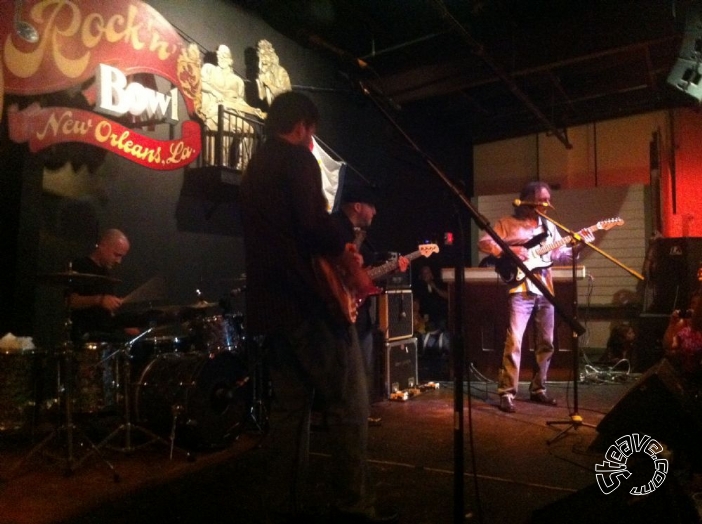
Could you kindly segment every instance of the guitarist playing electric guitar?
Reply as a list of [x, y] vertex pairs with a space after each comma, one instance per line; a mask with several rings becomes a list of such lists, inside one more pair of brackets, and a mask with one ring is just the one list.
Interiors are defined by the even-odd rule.
[[[365, 241], [365, 232], [371, 226], [379, 199], [377, 190], [369, 185], [361, 185], [357, 183], [343, 188], [341, 209], [331, 215], [345, 235], [346, 242], [354, 245], [360, 263], [365, 268], [374, 262], [374, 252]], [[373, 334], [375, 326], [370, 311], [370, 301], [363, 301], [358, 305], [357, 312], [356, 329], [362, 354], [365, 362], [371, 401], [377, 396], [374, 386], [374, 370], [375, 360], [373, 350]], [[398, 261], [398, 269], [403, 272], [407, 270], [410, 262], [404, 257], [400, 257]], [[371, 415], [368, 422], [373, 425], [379, 424], [380, 419]]]
[[[533, 312], [535, 316], [536, 337], [535, 346], [536, 370], [529, 388], [529, 400], [551, 406], [556, 405], [556, 400], [546, 395], [546, 383], [548, 370], [553, 353], [554, 307], [528, 278], [514, 278], [509, 291], [509, 325], [506, 336], [501, 367], [498, 380], [499, 407], [503, 412], [512, 413], [516, 410], [514, 402], [518, 387], [522, 339], [528, 321]], [[531, 182], [525, 186], [520, 195], [513, 214], [499, 219], [493, 229], [522, 261], [533, 258], [534, 248], [530, 241], [536, 244], [553, 244], [559, 246], [540, 255], [540, 267], [531, 271], [553, 295], [554, 289], [550, 265], [555, 262], [566, 264], [581, 250], [585, 243], [593, 242], [594, 236], [588, 227], [577, 234], [580, 238], [574, 247], [567, 243], [563, 243], [560, 233], [553, 224], [539, 216], [536, 209], [546, 214], [550, 208], [551, 193], [548, 184], [541, 182]], [[503, 255], [501, 248], [486, 232], [478, 242], [479, 250], [498, 259]]]

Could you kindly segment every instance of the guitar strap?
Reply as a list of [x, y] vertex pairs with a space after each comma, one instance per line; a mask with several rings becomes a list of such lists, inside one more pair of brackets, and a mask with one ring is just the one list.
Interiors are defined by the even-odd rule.
[[545, 221], [543, 217], [539, 216], [539, 223], [541, 226], [542, 230], [546, 235], [546, 237], [550, 237], [553, 235], [552, 234]]

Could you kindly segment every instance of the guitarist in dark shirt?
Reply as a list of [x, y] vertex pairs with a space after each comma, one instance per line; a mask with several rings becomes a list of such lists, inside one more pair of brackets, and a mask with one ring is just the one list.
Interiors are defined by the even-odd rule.
[[[534, 315], [537, 329], [535, 347], [536, 369], [529, 387], [530, 400], [550, 406], [556, 406], [556, 400], [546, 394], [547, 373], [554, 350], [553, 340], [554, 326], [554, 306], [529, 279], [515, 276], [510, 284], [509, 297], [509, 322], [498, 381], [498, 393], [500, 397], [500, 410], [510, 413], [515, 412], [514, 399], [517, 393], [523, 335], [530, 317]], [[519, 197], [522, 204], [516, 207], [513, 215], [499, 219], [493, 229], [526, 265], [531, 254], [529, 250], [532, 239], [539, 239], [551, 243], [559, 241], [562, 237], [554, 225], [537, 214], [536, 208], [548, 210], [551, 196], [550, 187], [545, 182], [531, 182], [524, 187]], [[554, 290], [550, 266], [555, 262], [564, 264], [572, 262], [573, 248], [564, 245], [542, 255], [532, 272], [553, 295]], [[502, 254], [501, 248], [486, 232], [477, 243], [480, 251], [499, 259]], [[585, 243], [594, 240], [594, 235], [586, 229], [580, 232]], [[574, 247], [576, 254], [583, 246], [582, 242]]]
[[[383, 512], [376, 509], [373, 485], [368, 476], [367, 445], [369, 402], [363, 361], [353, 323], [332, 311], [316, 261], [319, 257], [339, 259], [345, 252], [345, 239], [328, 212], [322, 186], [319, 164], [310, 150], [319, 118], [318, 109], [309, 98], [295, 91], [276, 95], [268, 112], [265, 124], [267, 138], [249, 162], [240, 187], [247, 279], [246, 307], [247, 315], [247, 338], [262, 341], [273, 389], [270, 417], [270, 434], [256, 454], [267, 464], [266, 478], [275, 480], [257, 487], [256, 499], [266, 505], [260, 509], [297, 522], [309, 522], [303, 507], [305, 499], [315, 503], [305, 475], [309, 457], [309, 428], [313, 401], [318, 394], [325, 400], [331, 458], [330, 484], [333, 490], [334, 521], [392, 522], [398, 518], [394, 511]], [[360, 265], [354, 260], [355, 268], [360, 271]]]
[[[354, 243], [363, 259], [363, 267], [368, 267], [376, 262], [376, 254], [366, 240], [367, 229], [371, 226], [373, 219], [377, 212], [376, 207], [379, 199], [377, 190], [371, 186], [355, 184], [343, 188], [341, 209], [331, 215], [344, 233], [345, 243]], [[373, 348], [374, 333], [376, 326], [371, 314], [371, 300], [365, 300], [358, 308], [358, 316], [355, 324], [361, 350], [366, 367], [366, 372], [371, 400], [374, 394], [373, 384], [375, 363]], [[399, 271], [406, 271], [409, 265], [409, 260], [401, 256], [398, 260]], [[380, 424], [380, 418], [371, 416], [368, 424], [375, 425]]]

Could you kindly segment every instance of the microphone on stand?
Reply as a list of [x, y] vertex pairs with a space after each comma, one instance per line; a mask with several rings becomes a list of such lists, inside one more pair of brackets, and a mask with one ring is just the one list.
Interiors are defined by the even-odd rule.
[[515, 199], [512, 203], [513, 207], [518, 207], [522, 206], [535, 207], [551, 208], [555, 209], [556, 208], [547, 202], [538, 202], [524, 201], [519, 199]]

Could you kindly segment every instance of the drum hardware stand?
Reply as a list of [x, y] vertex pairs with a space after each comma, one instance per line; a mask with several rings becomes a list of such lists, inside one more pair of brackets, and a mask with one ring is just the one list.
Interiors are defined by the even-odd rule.
[[[115, 482], [120, 482], [120, 477], [111, 463], [105, 459], [100, 450], [73, 421], [73, 383], [74, 379], [72, 365], [74, 356], [73, 345], [70, 336], [72, 323], [70, 319], [70, 313], [68, 305], [68, 297], [66, 297], [66, 316], [65, 327], [66, 339], [62, 345], [59, 363], [59, 423], [60, 421], [60, 413], [61, 397], [63, 397], [63, 403], [65, 407], [65, 420], [63, 424], [59, 424], [53, 431], [33, 448], [10, 472], [9, 477], [32, 457], [44, 449], [55, 439], [60, 439], [61, 434], [65, 431], [66, 456], [62, 458], [66, 468], [65, 475], [70, 476], [91, 454], [95, 453], [111, 471]], [[77, 460], [74, 448], [75, 440], [74, 432], [79, 433], [79, 437], [91, 448], [81, 458]], [[63, 380], [61, 380], [61, 370], [63, 366]]]
[[[175, 448], [174, 443], [174, 436], [176, 416], [174, 414], [174, 425], [170, 440], [170, 442], [151, 431], [141, 426], [131, 423], [131, 397], [130, 393], [131, 385], [131, 348], [134, 343], [151, 332], [154, 328], [150, 328], [123, 345], [121, 349], [117, 351], [123, 362], [122, 371], [122, 385], [124, 389], [123, 397], [124, 411], [124, 422], [100, 442], [97, 446], [98, 450], [106, 446], [115, 438], [124, 432], [124, 443], [122, 448], [114, 448], [114, 450], [129, 454], [140, 448], [155, 442], [159, 442], [170, 448], [169, 460], [173, 458], [173, 450], [181, 448]], [[132, 431], [137, 431], [150, 438], [151, 440], [137, 447], [133, 446], [132, 437]], [[189, 459], [193, 458], [191, 453], [184, 451]]]
[[250, 358], [253, 349], [255, 349], [255, 355], [250, 364], [251, 378], [252, 403], [249, 412], [249, 416], [259, 433], [267, 433], [269, 426], [269, 408], [266, 400], [270, 398], [270, 391], [263, 389], [268, 382], [264, 380], [265, 376], [265, 364], [261, 354], [262, 350], [263, 337], [254, 337], [257, 339], [249, 341], [246, 337], [244, 342], [249, 348], [248, 354]]

